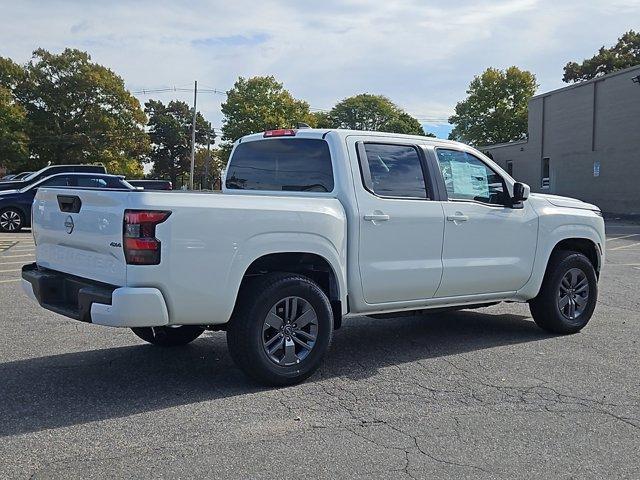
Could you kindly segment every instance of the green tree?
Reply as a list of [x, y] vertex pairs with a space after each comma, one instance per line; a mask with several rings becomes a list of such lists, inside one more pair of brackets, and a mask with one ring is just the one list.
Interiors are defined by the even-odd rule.
[[563, 81], [567, 83], [585, 81], [593, 78], [640, 64], [640, 33], [630, 30], [622, 35], [614, 46], [610, 48], [601, 47], [597, 54], [579, 64], [575, 62], [570, 62], [565, 65], [564, 72]]
[[241, 76], [227, 93], [227, 100], [222, 104], [221, 109], [224, 116], [222, 130], [222, 155], [228, 155], [232, 142], [245, 135], [271, 129], [295, 127], [298, 122], [310, 121], [309, 106], [307, 102], [295, 99], [273, 76], [259, 76], [247, 79]]
[[17, 101], [13, 93], [16, 86], [24, 77], [23, 68], [9, 59], [0, 57], [0, 166], [4, 167], [11, 171], [16, 171], [26, 169], [28, 160], [28, 143], [26, 111]]
[[28, 143], [26, 113], [23, 107], [16, 102], [11, 91], [0, 84], [0, 165], [11, 171], [16, 171], [26, 169], [28, 165]]
[[[69, 164], [103, 162], [109, 171], [135, 177], [142, 175], [141, 161], [148, 151], [148, 138], [144, 131], [146, 118], [137, 99], [125, 89], [123, 80], [108, 68], [92, 62], [88, 53], [73, 49], [65, 49], [61, 54], [53, 54], [43, 49], [34, 51], [31, 61], [23, 69], [23, 74], [10, 88], [17, 101], [25, 110], [27, 119], [31, 168], [38, 168], [50, 162], [54, 164], [71, 163]], [[16, 77], [0, 72], [0, 82], [6, 83], [8, 78]]]
[[449, 118], [449, 123], [455, 126], [448, 138], [479, 146], [518, 140], [526, 138], [528, 117], [528, 101], [535, 93], [538, 86], [534, 75], [530, 72], [512, 66], [504, 71], [490, 67], [480, 75], [474, 78], [467, 91], [468, 97], [456, 105], [455, 114]]
[[418, 120], [405, 112], [402, 112], [401, 114], [386, 124], [383, 130], [394, 133], [400, 133], [425, 136], [430, 137], [435, 137], [435, 135], [425, 131]]
[[[156, 177], [168, 177], [173, 183], [177, 185], [178, 178], [190, 174], [191, 135], [193, 111], [188, 104], [182, 101], [170, 101], [167, 105], [157, 100], [149, 100], [145, 105], [145, 111], [149, 118], [149, 135], [151, 142], [151, 154], [146, 161], [153, 162], [152, 175]], [[214, 139], [210, 123], [206, 121], [199, 111], [196, 117], [196, 146], [205, 144], [209, 133], [212, 143]]]
[[334, 124], [331, 118], [329, 113], [324, 111], [311, 112], [307, 118], [308, 124], [313, 128], [334, 128]]
[[219, 149], [213, 148], [210, 151], [203, 147], [197, 150], [195, 156], [195, 172], [194, 176], [196, 185], [201, 188], [206, 189], [210, 189], [214, 186], [216, 188], [220, 188], [220, 171], [225, 168], [226, 164], [221, 157]]
[[20, 82], [24, 81], [25, 75], [24, 67], [19, 65], [8, 58], [0, 57], [0, 86], [1, 86], [13, 92]]
[[404, 111], [385, 96], [368, 94], [365, 93], [346, 98], [335, 105], [328, 115], [333, 127], [359, 130], [387, 132], [405, 134], [426, 135], [418, 120]]

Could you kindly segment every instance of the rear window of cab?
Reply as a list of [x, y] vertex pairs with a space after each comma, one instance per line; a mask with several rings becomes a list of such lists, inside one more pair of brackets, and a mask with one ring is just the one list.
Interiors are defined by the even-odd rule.
[[226, 182], [226, 189], [276, 191], [311, 192], [331, 192], [334, 187], [334, 181], [330, 154], [327, 142], [320, 139], [280, 138], [253, 141], [242, 143], [235, 148], [227, 169]]

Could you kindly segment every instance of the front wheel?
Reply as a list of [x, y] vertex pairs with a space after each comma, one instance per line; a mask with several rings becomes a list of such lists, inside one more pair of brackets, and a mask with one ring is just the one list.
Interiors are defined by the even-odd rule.
[[529, 302], [531, 312], [534, 320], [538, 326], [553, 333], [564, 334], [576, 333], [586, 326], [590, 319], [596, 306], [598, 290], [597, 279], [594, 267], [587, 257], [580, 253], [569, 251], [558, 251], [551, 256], [539, 295]]
[[230, 353], [237, 365], [250, 377], [262, 384], [274, 386], [280, 386], [298, 383], [309, 377], [320, 365], [330, 345], [333, 329], [333, 316], [330, 302], [323, 290], [309, 278], [297, 274], [273, 273], [254, 279], [242, 289], [234, 313], [227, 330], [227, 341]]
[[131, 328], [134, 334], [143, 340], [154, 345], [165, 347], [181, 346], [189, 343], [196, 339], [204, 332], [204, 328], [197, 326], [185, 325], [182, 326], [139, 327]]

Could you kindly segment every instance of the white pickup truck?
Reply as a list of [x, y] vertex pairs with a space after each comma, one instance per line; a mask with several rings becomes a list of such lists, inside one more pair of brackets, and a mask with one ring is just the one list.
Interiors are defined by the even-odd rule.
[[604, 260], [605, 230], [600, 209], [575, 199], [529, 193], [529, 187], [517, 182], [481, 152], [459, 143], [422, 137], [359, 131], [303, 129], [269, 131], [240, 138], [231, 153], [222, 193], [131, 191], [45, 188], [38, 190], [32, 212], [37, 262], [23, 267], [23, 289], [43, 307], [76, 320], [114, 327], [127, 327], [144, 340], [160, 346], [186, 345], [207, 330], [226, 330], [231, 355], [245, 373], [264, 384], [281, 385], [302, 381], [317, 369], [330, 345], [332, 335], [345, 317], [413, 313], [439, 308], [472, 308], [504, 301], [529, 302], [534, 321], [548, 331], [564, 334], [577, 332], [587, 324], [596, 306], [598, 276]]

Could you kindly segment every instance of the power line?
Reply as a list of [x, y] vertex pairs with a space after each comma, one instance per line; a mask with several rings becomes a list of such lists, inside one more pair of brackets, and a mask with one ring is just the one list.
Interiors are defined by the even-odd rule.
[[420, 118], [416, 117], [416, 119], [420, 122], [426, 123], [443, 124], [449, 124], [448, 119], [444, 118]]
[[[145, 88], [131, 92], [137, 95], [147, 95], [159, 93], [169, 93], [178, 92], [193, 93], [194, 89], [192, 88], [178, 87], [175, 86], [171, 87]], [[426, 114], [411, 114], [419, 121], [427, 123], [439, 123], [448, 124], [448, 117], [439, 117]], [[196, 94], [214, 94], [227, 96], [227, 92], [208, 86], [205, 88], [199, 88]], [[332, 109], [313, 107], [309, 107], [310, 112], [329, 113]]]
[[[146, 88], [139, 90], [131, 92], [137, 95], [144, 95], [157, 93], [178, 92], [187, 92], [191, 93], [195, 90], [193, 88], [171, 87], [166, 87], [162, 88]], [[226, 95], [226, 92], [220, 90], [214, 89], [208, 89], [198, 89], [197, 94], [206, 93], [211, 93], [223, 95]]]

